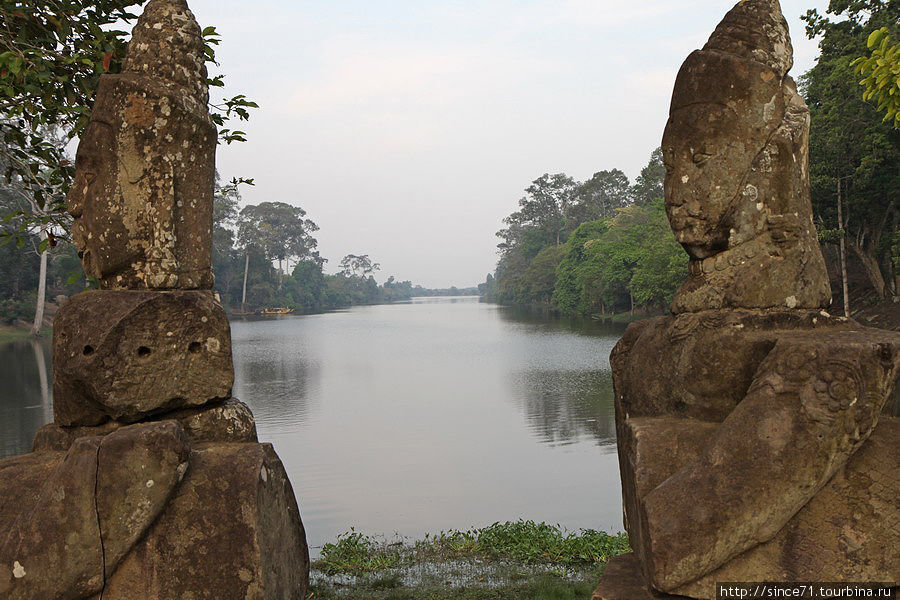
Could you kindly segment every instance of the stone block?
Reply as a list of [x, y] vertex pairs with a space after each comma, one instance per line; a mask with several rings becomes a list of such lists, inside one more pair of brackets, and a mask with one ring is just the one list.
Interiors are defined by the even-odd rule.
[[610, 559], [606, 566], [600, 583], [592, 595], [592, 600], [677, 600], [685, 597], [659, 593], [653, 590], [648, 586], [641, 572], [640, 564], [633, 553], [628, 553]]
[[136, 26], [121, 73], [101, 75], [89, 123], [80, 140], [76, 156], [76, 175], [68, 197], [68, 209], [73, 217], [72, 238], [79, 252], [86, 273], [99, 279], [104, 289], [212, 289], [211, 259], [212, 215], [217, 134], [208, 112], [208, 91], [203, 38], [198, 24], [183, 0], [158, 0], [147, 5]]
[[832, 316], [823, 311], [751, 310], [711, 310], [645, 320], [631, 324], [610, 357], [617, 400], [627, 417], [673, 416], [720, 422], [741, 402], [752, 382], [759, 366], [780, 338], [803, 332], [865, 331], [853, 320]]
[[[34, 600], [48, 598], [59, 600], [79, 600], [100, 591], [106, 578], [165, 507], [186, 469], [189, 449], [180, 427], [172, 421], [124, 428], [105, 437], [83, 438], [75, 442], [65, 455], [50, 452], [37, 454], [25, 459], [13, 459], [0, 470], [19, 485], [0, 487], [0, 505], [14, 505], [18, 510], [9, 517], [0, 539], [0, 595], [7, 600]], [[46, 474], [46, 479], [35, 480], [34, 473]]]
[[[900, 581], [900, 565], [886, 549], [900, 546], [900, 420], [882, 415], [872, 434], [815, 496], [772, 537], [697, 579], [672, 590], [687, 597], [715, 599], [714, 584], [721, 581]], [[628, 424], [629, 435], [620, 447], [629, 457], [630, 468], [623, 471], [623, 488], [632, 490], [630, 498], [626, 495], [626, 513], [639, 513], [642, 500], [662, 482], [687, 467], [699, 457], [720, 426], [712, 423], [702, 424], [690, 419], [642, 418]], [[652, 562], [647, 549], [640, 544], [639, 519], [632, 519], [628, 526], [634, 551], [632, 568], [640, 573], [640, 582], [647, 581], [640, 565]], [[672, 521], [680, 518], [681, 509], [673, 505], [668, 511], [655, 514], [655, 519]], [[602, 582], [618, 586], [608, 567]], [[704, 532], [698, 531], [696, 545], [716, 543], [700, 539]], [[697, 487], [694, 497], [703, 501]]]
[[308, 552], [302, 524], [291, 486], [281, 463], [269, 444], [206, 444], [195, 448], [187, 476], [165, 512], [152, 526], [145, 537], [126, 558], [106, 586], [102, 600], [166, 600], [188, 598], [195, 600], [305, 600], [308, 581]]
[[893, 332], [863, 331], [810, 334], [804, 333], [782, 337], [760, 366], [747, 395], [706, 443], [700, 457], [655, 487], [641, 501], [641, 540], [648, 579], [655, 589], [670, 592], [726, 563], [744, 551], [772, 538], [795, 514], [809, 502], [870, 435], [888, 397], [900, 365], [900, 334]]
[[[252, 413], [246, 404], [232, 398], [223, 402], [196, 408], [183, 409], [158, 416], [151, 420], [175, 420], [183, 427], [186, 436], [192, 444], [208, 442], [257, 442], [256, 426]], [[77, 438], [103, 436], [128, 425], [117, 421], [108, 421], [100, 425], [65, 427], [50, 423], [40, 428], [36, 433], [32, 448], [32, 452], [67, 451]]]
[[210, 292], [193, 291], [146, 292], [132, 291], [90, 291], [73, 296], [59, 311], [54, 332], [54, 417], [57, 424], [63, 426], [97, 425], [109, 419], [131, 422], [176, 409], [203, 405], [211, 401], [229, 398], [233, 381], [230, 329], [224, 311]]

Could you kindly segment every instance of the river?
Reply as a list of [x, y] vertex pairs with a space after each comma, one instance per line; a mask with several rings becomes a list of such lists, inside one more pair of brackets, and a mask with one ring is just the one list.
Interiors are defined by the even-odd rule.
[[[295, 489], [310, 544], [315, 548], [351, 527], [366, 533], [415, 537], [452, 528], [462, 529], [522, 518], [562, 525], [568, 529], [591, 528], [615, 532], [622, 529], [620, 488], [615, 442], [609, 353], [623, 328], [581, 320], [561, 319], [490, 304], [471, 298], [417, 298], [409, 303], [363, 307], [315, 315], [232, 321], [236, 378], [234, 395], [249, 404], [256, 417], [260, 440], [274, 443]], [[47, 382], [41, 383], [51, 360], [48, 343], [17, 342], [0, 348], [0, 457], [28, 451], [35, 429], [53, 418]]]

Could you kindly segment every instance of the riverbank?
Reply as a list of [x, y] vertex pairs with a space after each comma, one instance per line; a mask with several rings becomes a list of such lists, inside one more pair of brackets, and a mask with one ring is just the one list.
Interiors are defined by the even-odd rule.
[[496, 523], [481, 529], [443, 532], [414, 541], [367, 536], [352, 530], [339, 536], [337, 540], [322, 547], [321, 558], [313, 562], [311, 570], [311, 598], [321, 600], [343, 599], [382, 600], [572, 600], [589, 597], [610, 557], [630, 551], [624, 534], [612, 535], [590, 529], [572, 533], [555, 526], [529, 521]]
[[[8, 343], [15, 341], [31, 339], [32, 336], [30, 328], [19, 327], [4, 325], [0, 325], [0, 344]], [[52, 328], [44, 328], [41, 333], [41, 337], [52, 337]]]

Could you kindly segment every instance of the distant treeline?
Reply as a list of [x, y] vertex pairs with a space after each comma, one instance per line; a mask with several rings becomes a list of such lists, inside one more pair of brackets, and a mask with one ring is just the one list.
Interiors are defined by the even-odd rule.
[[[390, 277], [380, 286], [373, 276], [381, 267], [367, 255], [348, 254], [341, 261], [337, 272], [326, 275], [324, 268], [327, 261], [319, 256], [313, 233], [319, 229], [307, 216], [302, 208], [280, 202], [267, 202], [238, 209], [240, 197], [234, 186], [217, 186], [214, 208], [213, 261], [216, 278], [215, 289], [219, 292], [223, 305], [237, 311], [251, 311], [264, 307], [287, 307], [306, 313], [356, 305], [379, 304], [406, 300], [416, 296], [454, 295], [467, 293], [456, 288], [434, 290]], [[473, 287], [469, 292], [478, 293]]]
[[[403, 301], [416, 296], [442, 296], [478, 294], [477, 288], [430, 289], [391, 277], [379, 285], [373, 276], [381, 267], [367, 255], [346, 255], [333, 275], [323, 272], [327, 261], [319, 256], [312, 233], [318, 230], [302, 208], [279, 202], [268, 202], [239, 208], [240, 195], [234, 185], [217, 185], [214, 200], [213, 263], [216, 278], [215, 288], [225, 306], [236, 312], [251, 312], [262, 308], [287, 307], [304, 313], [357, 305]], [[30, 321], [34, 315], [39, 280], [41, 240], [37, 232], [23, 230], [0, 246], [0, 323], [9, 323], [18, 319]], [[62, 295], [69, 296], [94, 286], [95, 282], [85, 277], [74, 247], [68, 242], [61, 240], [48, 249], [47, 280], [47, 299]], [[22, 195], [13, 183], [0, 184], [0, 215], [20, 210]], [[0, 223], [0, 231], [14, 231], [20, 225], [13, 219]]]
[[504, 220], [505, 228], [499, 232], [501, 257], [496, 270], [480, 288], [488, 298], [501, 303], [543, 305], [571, 315], [625, 311], [637, 306], [664, 309], [687, 274], [687, 256], [675, 241], [668, 224], [662, 199], [665, 172], [661, 152], [658, 148], [651, 155], [650, 161], [633, 184], [619, 169], [597, 172], [586, 182], [578, 182], [563, 173], [543, 176], [533, 181], [520, 201], [518, 210]]

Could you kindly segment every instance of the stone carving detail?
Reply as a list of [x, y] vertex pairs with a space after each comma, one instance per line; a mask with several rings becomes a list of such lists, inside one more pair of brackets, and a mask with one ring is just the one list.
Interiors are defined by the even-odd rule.
[[900, 565], [883, 550], [900, 546], [900, 419], [889, 415], [888, 406], [900, 368], [900, 334], [865, 328], [850, 319], [829, 316], [823, 309], [831, 297], [811, 218], [807, 164], [808, 112], [787, 73], [792, 61], [789, 35], [777, 0], [741, 0], [728, 14], [703, 49], [690, 55], [678, 75], [663, 146], [667, 169], [666, 200], [672, 230], [691, 258], [690, 278], [675, 297], [671, 315], [632, 324], [611, 354], [625, 523], [634, 552], [612, 562], [594, 596], [595, 600], [632, 600], [671, 597], [714, 599], [716, 581], [898, 581]]
[[36, 433], [32, 454], [0, 460], [0, 597], [12, 600], [168, 600], [175, 598], [230, 600], [303, 600], [307, 595], [309, 556], [299, 510], [284, 467], [270, 445], [258, 443], [253, 415], [247, 406], [230, 397], [234, 378], [229, 323], [211, 288], [212, 198], [216, 133], [207, 110], [208, 95], [201, 31], [184, 0], [150, 0], [135, 28], [122, 74], [102, 76], [90, 124], [78, 149], [75, 183], [69, 198], [74, 234], [86, 272], [100, 279], [102, 289], [74, 295], [58, 312], [54, 330], [54, 421]]

